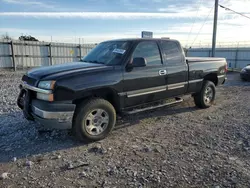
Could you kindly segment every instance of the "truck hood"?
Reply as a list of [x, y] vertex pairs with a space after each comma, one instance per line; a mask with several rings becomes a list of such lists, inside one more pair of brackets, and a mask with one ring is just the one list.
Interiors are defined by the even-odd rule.
[[98, 70], [99, 69], [111, 68], [111, 67], [99, 64], [90, 63], [80, 62], [71, 62], [73, 63], [68, 63], [50, 66], [42, 67], [33, 69], [27, 72], [27, 76], [33, 78], [37, 80], [44, 79], [42, 78], [50, 76], [55, 75], [63, 75], [68, 74], [73, 72], [84, 71]]

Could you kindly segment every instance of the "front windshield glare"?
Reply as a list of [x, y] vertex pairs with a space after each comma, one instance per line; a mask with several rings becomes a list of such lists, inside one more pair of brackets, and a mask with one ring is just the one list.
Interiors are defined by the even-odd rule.
[[129, 47], [129, 42], [127, 41], [112, 41], [108, 42], [105, 42], [101, 43], [94, 48], [83, 60], [85, 62], [95, 63], [109, 65], [117, 65], [121, 63], [121, 60], [124, 55], [128, 49]]

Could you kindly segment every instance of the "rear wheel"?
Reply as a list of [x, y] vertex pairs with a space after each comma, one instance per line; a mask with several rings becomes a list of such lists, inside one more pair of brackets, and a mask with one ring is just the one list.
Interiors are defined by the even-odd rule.
[[214, 83], [210, 81], [205, 80], [203, 84], [202, 88], [200, 92], [195, 94], [194, 97], [194, 101], [197, 107], [202, 108], [206, 108], [210, 107], [213, 103], [215, 99], [216, 90], [215, 87]]
[[112, 130], [116, 122], [116, 113], [114, 108], [111, 103], [103, 99], [92, 99], [81, 104], [76, 111], [76, 112], [73, 123], [73, 132], [74, 134], [77, 138], [78, 139], [82, 141], [88, 139], [86, 140], [95, 141], [100, 140], [106, 137]]

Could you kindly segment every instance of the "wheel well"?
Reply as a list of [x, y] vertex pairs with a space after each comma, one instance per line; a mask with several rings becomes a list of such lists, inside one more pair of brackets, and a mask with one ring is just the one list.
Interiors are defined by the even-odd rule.
[[218, 78], [216, 73], [212, 73], [207, 75], [204, 77], [204, 80], [207, 80], [213, 82], [215, 85], [216, 87], [218, 84]]
[[119, 112], [119, 99], [115, 91], [111, 89], [107, 88], [102, 88], [104, 89], [98, 89], [87, 92], [81, 97], [74, 100], [73, 101], [74, 104], [79, 104], [84, 100], [92, 98], [102, 98], [110, 102], [114, 107], [117, 112]]

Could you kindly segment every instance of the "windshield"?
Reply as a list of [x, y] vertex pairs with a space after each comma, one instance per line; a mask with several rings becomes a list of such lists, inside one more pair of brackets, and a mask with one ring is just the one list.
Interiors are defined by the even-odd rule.
[[121, 64], [121, 60], [122, 58], [125, 54], [129, 47], [130, 43], [131, 42], [125, 41], [108, 41], [110, 42], [105, 42], [101, 43], [94, 48], [82, 61], [86, 62], [102, 64], [109, 65], [117, 65]]

